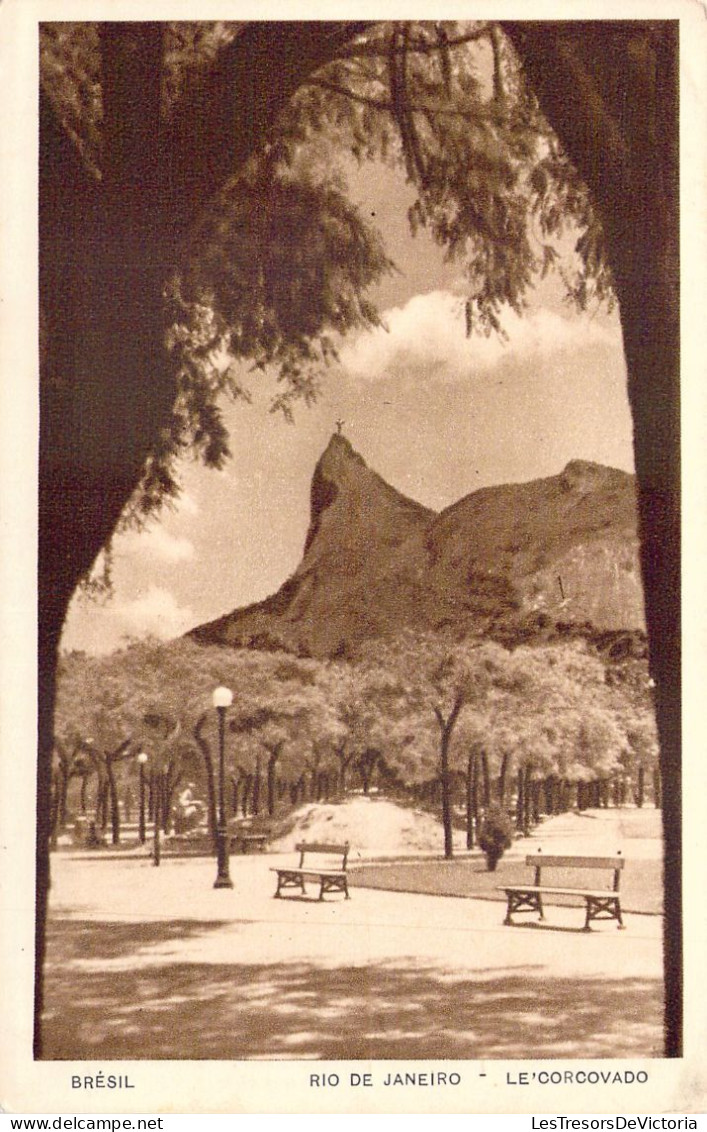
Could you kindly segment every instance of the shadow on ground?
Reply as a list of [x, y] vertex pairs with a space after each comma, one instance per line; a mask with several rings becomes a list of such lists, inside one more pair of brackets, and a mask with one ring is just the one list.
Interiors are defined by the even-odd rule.
[[147, 951], [156, 944], [164, 944], [173, 941], [184, 941], [220, 929], [231, 920], [215, 921], [177, 920], [136, 923], [132, 922], [110, 922], [77, 919], [55, 919], [48, 929], [49, 954], [48, 958], [49, 964], [86, 960], [113, 960], [132, 954], [137, 958], [142, 951]]
[[[349, 884], [352, 889], [357, 887], [449, 896], [482, 898], [505, 902], [505, 896], [499, 886], [529, 883], [532, 879], [532, 870], [520, 859], [503, 859], [496, 870], [490, 873], [484, 862], [460, 858], [440, 860], [402, 860], [355, 865], [351, 870]], [[628, 913], [662, 914], [662, 866], [659, 860], [627, 860], [621, 883], [621, 901], [623, 910]], [[577, 871], [556, 869], [549, 882], [559, 887], [578, 887]], [[555, 895], [552, 902], [560, 905], [583, 904], [575, 897]], [[597, 886], [610, 888], [610, 883], [605, 883], [607, 874], [602, 874], [602, 882], [594, 881]]]
[[485, 969], [465, 975], [408, 960], [364, 966], [326, 966], [305, 962], [273, 964], [257, 963], [188, 963], [157, 956], [141, 963], [150, 947], [214, 932], [221, 924], [174, 921], [142, 925], [136, 948], [135, 926], [68, 919], [52, 924], [46, 973], [45, 1058], [50, 1060], [167, 1059], [431, 1059], [616, 1058], [661, 1056], [661, 986], [658, 979], [546, 979], [543, 969], [531, 965], [509, 973]]

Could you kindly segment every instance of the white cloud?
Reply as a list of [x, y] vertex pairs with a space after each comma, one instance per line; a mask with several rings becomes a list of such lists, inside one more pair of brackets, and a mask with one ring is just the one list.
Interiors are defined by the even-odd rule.
[[125, 645], [126, 638], [153, 636], [164, 641], [182, 634], [198, 620], [190, 607], [180, 606], [174, 595], [164, 587], [150, 586], [145, 592], [132, 599], [123, 599], [113, 596], [104, 604], [93, 602], [78, 594], [72, 602], [62, 638], [62, 649], [80, 648], [97, 655], [108, 653]]
[[501, 319], [507, 338], [504, 342], [498, 335], [466, 337], [463, 300], [445, 290], [412, 297], [405, 306], [393, 308], [384, 315], [387, 328], [363, 334], [340, 350], [342, 366], [353, 376], [371, 381], [398, 376], [422, 376], [440, 381], [454, 383], [473, 374], [483, 374], [506, 362], [520, 362], [566, 350], [577, 350], [614, 341], [613, 333], [600, 323], [585, 317], [566, 317], [541, 307], [521, 318], [509, 309]]
[[116, 540], [115, 552], [132, 556], [148, 556], [153, 559], [168, 563], [175, 563], [189, 560], [193, 558], [195, 552], [193, 544], [186, 538], [173, 536], [162, 526], [155, 526], [141, 532], [130, 531]]
[[118, 604], [113, 611], [113, 617], [124, 626], [124, 632], [131, 635], [152, 635], [162, 639], [171, 638], [186, 630], [194, 621], [193, 611], [187, 607], [180, 607], [174, 595], [164, 587], [150, 586], [146, 592], [138, 597]]

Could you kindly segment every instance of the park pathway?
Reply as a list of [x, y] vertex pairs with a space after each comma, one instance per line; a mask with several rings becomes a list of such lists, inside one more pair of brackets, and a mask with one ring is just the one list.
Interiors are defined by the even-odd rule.
[[[53, 860], [54, 882], [47, 971], [46, 1056], [53, 1059], [431, 1059], [617, 1058], [661, 1056], [662, 1001], [661, 919], [657, 916], [629, 915], [626, 932], [607, 922], [588, 935], [578, 930], [584, 918], [580, 908], [552, 908], [551, 926], [526, 923], [516, 928], [504, 927], [501, 903], [354, 888], [351, 900], [274, 899], [273, 865], [290, 859], [282, 855], [239, 856], [230, 860], [234, 889], [213, 889], [213, 860], [166, 858], [158, 870], [147, 859], [106, 857], [89, 860], [59, 853]], [[573, 852], [577, 824], [593, 818], [569, 815], [544, 823], [542, 844], [546, 851]], [[620, 831], [615, 818], [596, 817], [602, 835], [592, 840], [591, 851], [601, 852], [604, 837], [614, 853]], [[627, 837], [622, 844], [626, 856], [648, 854], [650, 838]]]

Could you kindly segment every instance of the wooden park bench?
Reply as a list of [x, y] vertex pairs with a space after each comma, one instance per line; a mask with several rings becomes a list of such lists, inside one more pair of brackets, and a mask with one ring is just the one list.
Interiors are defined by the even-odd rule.
[[[583, 931], [591, 931], [591, 922], [595, 920], [617, 920], [619, 928], [623, 928], [619, 891], [620, 874], [626, 860], [619, 854], [613, 857], [569, 856], [546, 856], [539, 853], [526, 857], [526, 866], [534, 867], [534, 883], [525, 885], [509, 885], [501, 886], [507, 897], [507, 910], [504, 924], [513, 924], [512, 916], [517, 913], [537, 912], [542, 921], [544, 917], [543, 896], [560, 895], [581, 897], [585, 900], [586, 917]], [[613, 888], [597, 889], [597, 888], [554, 886], [542, 883], [542, 871], [547, 869], [586, 870], [613, 870]]]
[[303, 895], [306, 893], [305, 880], [319, 881], [319, 900], [322, 900], [326, 892], [344, 892], [346, 899], [349, 899], [346, 868], [349, 849], [349, 843], [341, 844], [310, 842], [304, 842], [296, 844], [296, 850], [300, 853], [297, 867], [272, 868], [277, 874], [278, 879], [275, 897], [280, 897], [282, 889], [295, 888]]
[[255, 851], [264, 851], [268, 840], [268, 835], [265, 833], [256, 833], [243, 831], [232, 833], [230, 844], [233, 851], [237, 853], [245, 854]]

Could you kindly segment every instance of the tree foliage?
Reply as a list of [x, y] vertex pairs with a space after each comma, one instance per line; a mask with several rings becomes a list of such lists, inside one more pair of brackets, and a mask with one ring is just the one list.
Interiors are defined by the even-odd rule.
[[[184, 776], [198, 782], [201, 795], [212, 802], [217, 729], [210, 697], [215, 686], [226, 683], [235, 693], [227, 718], [226, 770], [242, 810], [274, 812], [304, 797], [317, 798], [322, 775], [341, 795], [359, 783], [367, 792], [375, 777], [407, 790], [437, 782], [441, 791], [445, 852], [452, 854], [452, 808], [462, 779], [471, 791], [471, 773], [483, 784], [477, 802], [506, 806], [512, 782], [554, 779], [577, 786], [628, 774], [634, 780], [652, 768], [656, 753], [655, 724], [644, 665], [634, 659], [620, 678], [582, 641], [519, 647], [512, 651], [494, 643], [407, 632], [391, 640], [371, 643], [353, 660], [306, 660], [284, 653], [200, 646], [186, 639], [169, 643], [137, 642], [111, 656], [98, 659], [72, 653], [62, 661], [57, 708], [56, 742], [64, 778], [76, 773], [71, 752], [89, 760], [100, 784], [110, 783], [115, 795], [113, 760], [124, 762], [123, 779], [136, 773], [135, 755], [142, 749], [168, 774], [173, 790]], [[277, 782], [290, 784], [291, 792], [283, 801]]]
[[[576, 229], [576, 259], [563, 267], [569, 292], [582, 305], [611, 291], [600, 227], [588, 195], [525, 84], [517, 58], [496, 23], [433, 21], [375, 23], [304, 83], [283, 111], [266, 145], [235, 175], [224, 169], [223, 184], [176, 243], [163, 269], [165, 341], [174, 375], [174, 404], [169, 428], [163, 428], [151, 452], [130, 513], [133, 518], [151, 513], [178, 490], [178, 457], [192, 451], [209, 466], [220, 467], [230, 453], [220, 397], [250, 398], [245, 365], [278, 373], [279, 387], [271, 407], [291, 416], [294, 403], [314, 399], [323, 373], [336, 362], [338, 342], [349, 332], [378, 326], [380, 317], [367, 292], [392, 267], [378, 231], [347, 198], [346, 154], [360, 162], [384, 161], [399, 166], [416, 195], [408, 216], [413, 232], [422, 227], [465, 270], [467, 333], [501, 333], [500, 315], [505, 305], [521, 311], [535, 279], [556, 263], [555, 241], [568, 227]], [[102, 182], [106, 160], [104, 104], [105, 54], [99, 25], [46, 23], [41, 30], [41, 82], [95, 181]], [[225, 51], [243, 33], [243, 24], [199, 23], [162, 24], [161, 116], [166, 130], [208, 79]]]
[[[160, 347], [164, 320], [157, 308], [176, 236], [183, 234], [207, 199], [270, 137], [276, 114], [319, 66], [346, 55], [362, 24], [294, 21], [279, 25], [257, 22], [245, 26], [179, 94], [164, 128], [157, 127], [166, 84], [161, 81], [165, 26], [124, 23], [100, 28], [103, 69], [97, 72], [106, 131], [101, 142], [112, 173], [103, 191], [70, 141], [62, 115], [49, 109], [45, 81], [40, 102], [40, 361], [41, 367], [40, 510], [40, 756], [38, 764], [35, 1055], [40, 1057], [44, 929], [49, 877], [47, 802], [49, 796], [56, 666], [60, 634], [69, 599], [115, 528], [169, 419], [174, 399], [174, 361], [167, 365]], [[503, 29], [522, 57], [523, 70], [572, 161], [588, 185], [602, 225], [620, 310], [634, 430], [642, 542], [642, 564], [664, 783], [666, 1056], [682, 1056], [680, 597], [680, 388], [678, 105], [678, 21], [569, 21], [562, 23], [504, 22]], [[155, 478], [158, 500], [173, 487], [168, 468]]]

